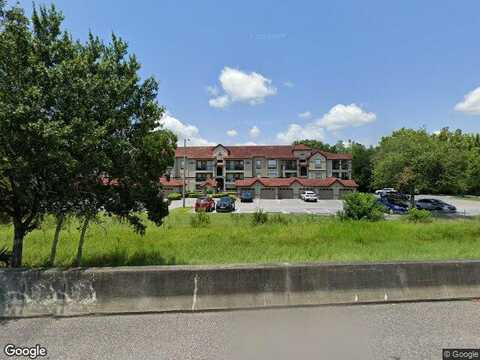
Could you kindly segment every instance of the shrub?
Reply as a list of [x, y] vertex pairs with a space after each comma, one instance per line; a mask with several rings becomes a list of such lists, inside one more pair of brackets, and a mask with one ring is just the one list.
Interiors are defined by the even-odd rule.
[[6, 224], [10, 224], [11, 223], [11, 219], [5, 214], [1, 212], [0, 213], [0, 225]]
[[253, 212], [252, 223], [254, 225], [259, 225], [264, 224], [268, 221], [268, 217], [267, 213], [262, 210], [263, 209], [258, 209], [254, 214]]
[[197, 192], [190, 192], [192, 193], [188, 193], [186, 197], [191, 198], [198, 198], [202, 196], [203, 196], [203, 195]]
[[182, 194], [176, 192], [172, 192], [167, 195], [167, 199], [170, 201], [176, 200], [180, 200], [182, 198]]
[[429, 211], [422, 209], [410, 208], [412, 209], [409, 209], [407, 214], [406, 216], [406, 220], [410, 222], [419, 223], [424, 223], [431, 222], [432, 220], [432, 215]]
[[344, 198], [344, 208], [343, 212], [339, 212], [338, 216], [342, 219], [362, 220], [377, 221], [383, 219], [383, 208], [377, 201], [376, 197], [370, 194], [357, 192], [355, 193], [347, 194]]
[[217, 193], [212, 196], [214, 198], [221, 198], [227, 196], [228, 196], [234, 199], [235, 200], [236, 200], [236, 196], [230, 192], [225, 193], [223, 192], [221, 193]]
[[191, 216], [190, 221], [191, 226], [195, 228], [208, 226], [210, 224], [211, 220], [209, 216], [206, 212], [203, 211], [195, 213], [195, 215]]

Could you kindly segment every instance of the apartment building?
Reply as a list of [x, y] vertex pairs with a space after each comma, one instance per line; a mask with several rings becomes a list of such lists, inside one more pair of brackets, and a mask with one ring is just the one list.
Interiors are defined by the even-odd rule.
[[[187, 191], [198, 191], [207, 186], [220, 190], [240, 190], [252, 181], [258, 178], [257, 187], [261, 187], [264, 182], [266, 188], [279, 188], [273, 191], [255, 191], [256, 196], [269, 198], [296, 197], [302, 189], [311, 189], [319, 193], [322, 188], [339, 187], [344, 188], [348, 191], [354, 191], [356, 187], [351, 175], [352, 169], [352, 159], [351, 154], [338, 154], [312, 149], [304, 145], [238, 146], [225, 146], [221, 144], [215, 146], [202, 146], [180, 147], [176, 150], [175, 164], [170, 173], [170, 184], [163, 178], [164, 186], [178, 186], [185, 176], [186, 187]], [[341, 197], [340, 192], [337, 191], [324, 196], [334, 198]], [[282, 192], [278, 193], [278, 189], [289, 190]], [[296, 189], [292, 195], [290, 189]], [[266, 184], [265, 179], [271, 179]]]

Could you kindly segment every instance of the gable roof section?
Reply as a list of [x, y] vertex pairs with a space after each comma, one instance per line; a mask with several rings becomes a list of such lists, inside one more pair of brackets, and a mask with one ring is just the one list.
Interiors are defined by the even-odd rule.
[[266, 187], [286, 187], [290, 186], [296, 182], [305, 187], [329, 187], [337, 182], [346, 187], [352, 187], [356, 188], [358, 186], [354, 180], [344, 180], [336, 178], [314, 179], [297, 178], [291, 177], [293, 178], [251, 178], [242, 180], [238, 180], [234, 183], [236, 187], [249, 187], [253, 186], [257, 182], [261, 184]]
[[183, 181], [178, 179], [170, 178], [169, 182], [165, 177], [161, 177], [160, 180], [160, 184], [163, 186], [179, 187], [183, 186]]
[[200, 187], [213, 187], [213, 188], [217, 187], [218, 184], [216, 180], [211, 178], [208, 179], [200, 184]]
[[309, 159], [316, 154], [320, 154], [324, 156], [326, 159], [333, 160], [351, 160], [352, 158], [352, 154], [350, 153], [333, 153], [320, 150], [314, 150], [310, 155], [308, 158]]
[[[276, 159], [295, 159], [293, 152], [295, 150], [307, 150], [309, 148], [298, 145], [277, 145], [233, 146], [224, 146], [220, 144], [216, 146], [204, 146], [178, 147], [176, 150], [176, 157], [183, 157], [185, 154], [188, 158], [197, 159], [213, 159], [214, 157], [213, 153], [215, 149], [221, 146], [227, 150], [229, 154], [224, 158], [239, 159], [246, 159], [256, 157], [262, 157]], [[311, 154], [320, 153], [328, 159], [344, 159], [348, 160], [352, 158], [351, 154], [344, 153], [340, 154], [332, 153], [316, 150]]]

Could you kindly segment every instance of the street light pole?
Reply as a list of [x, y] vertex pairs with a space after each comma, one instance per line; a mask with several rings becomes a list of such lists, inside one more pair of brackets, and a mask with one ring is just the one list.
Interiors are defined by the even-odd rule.
[[183, 181], [182, 194], [182, 198], [183, 208], [185, 208], [185, 197], [186, 179], [186, 165], [187, 167], [186, 160], [186, 146], [187, 140], [185, 137], [184, 142], [184, 148], [183, 167]]

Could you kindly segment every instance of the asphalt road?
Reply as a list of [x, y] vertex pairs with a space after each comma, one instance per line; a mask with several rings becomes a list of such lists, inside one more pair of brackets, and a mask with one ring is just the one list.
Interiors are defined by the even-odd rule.
[[295, 359], [414, 360], [438, 360], [442, 358], [440, 349], [451, 347], [480, 348], [480, 303], [472, 301], [413, 303], [374, 305], [337, 306], [184, 314], [164, 314], [87, 317], [57, 319], [45, 318], [3, 321], [0, 326], [0, 344], [2, 355], [5, 344], [10, 343], [23, 346], [39, 344], [47, 348], [49, 359], [228, 359], [269, 360]]

